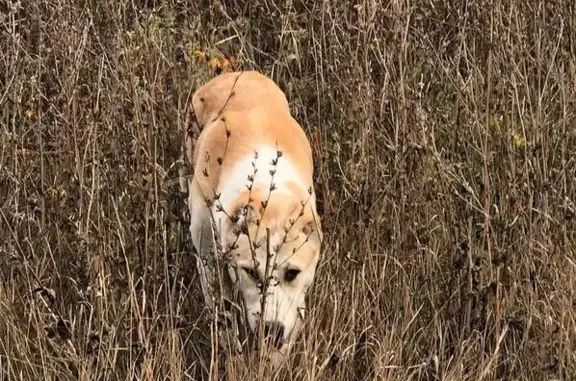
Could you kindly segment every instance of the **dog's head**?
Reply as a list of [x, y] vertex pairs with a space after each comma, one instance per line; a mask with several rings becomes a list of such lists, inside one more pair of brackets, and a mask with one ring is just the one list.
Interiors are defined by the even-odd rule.
[[246, 308], [248, 322], [252, 332], [259, 334], [263, 333], [274, 362], [278, 363], [287, 352], [300, 331], [305, 312], [305, 300], [307, 292], [314, 279], [319, 258], [322, 238], [320, 222], [313, 203], [304, 203], [292, 195], [282, 194], [272, 194], [267, 202], [258, 199], [248, 205], [244, 204], [238, 205], [231, 215], [222, 236], [223, 248], [228, 250], [232, 266], [230, 267], [231, 277], [235, 279]]

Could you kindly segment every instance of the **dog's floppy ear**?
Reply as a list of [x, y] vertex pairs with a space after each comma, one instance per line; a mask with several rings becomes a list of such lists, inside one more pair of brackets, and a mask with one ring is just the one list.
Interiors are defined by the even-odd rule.
[[323, 237], [320, 221], [317, 215], [313, 214], [310, 218], [305, 221], [301, 229], [302, 233], [306, 238], [310, 242], [320, 245], [322, 243]]
[[243, 231], [252, 224], [256, 223], [257, 224], [259, 220], [259, 215], [255, 208], [251, 205], [242, 204], [236, 208], [230, 216], [231, 221], [239, 230]]

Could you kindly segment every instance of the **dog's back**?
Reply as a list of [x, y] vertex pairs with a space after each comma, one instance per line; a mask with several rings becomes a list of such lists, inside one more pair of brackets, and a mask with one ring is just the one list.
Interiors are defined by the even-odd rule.
[[244, 72], [234, 72], [222, 74], [214, 78], [197, 90], [193, 96], [192, 103], [198, 121], [203, 127], [214, 121], [220, 112], [230, 112], [241, 111], [245, 112], [255, 109], [271, 108], [282, 109], [289, 112], [288, 103], [284, 94], [272, 80], [256, 71], [248, 71]]
[[[285, 95], [272, 80], [255, 71], [222, 74], [201, 87], [193, 96], [193, 107], [202, 131], [196, 143], [193, 156], [193, 163], [195, 172], [204, 176], [196, 176], [203, 194], [212, 196], [214, 192], [222, 193], [226, 183], [233, 181], [234, 173], [240, 173], [242, 184], [235, 184], [239, 186], [246, 186], [246, 176], [252, 172], [251, 164], [256, 151], [258, 155], [258, 162], [268, 164], [280, 150], [283, 156], [278, 162], [280, 167], [289, 162], [293, 169], [285, 169], [284, 173], [277, 168], [277, 179], [283, 175], [299, 177], [305, 190], [312, 185], [313, 166], [310, 145], [301, 127], [291, 116]], [[248, 173], [238, 166], [248, 166]]]

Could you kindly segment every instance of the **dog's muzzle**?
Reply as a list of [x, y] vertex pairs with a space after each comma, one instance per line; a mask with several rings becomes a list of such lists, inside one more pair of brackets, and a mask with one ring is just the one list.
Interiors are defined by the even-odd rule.
[[265, 336], [264, 340], [275, 348], [279, 349], [283, 346], [284, 342], [284, 334], [285, 330], [284, 325], [278, 322], [264, 322], [264, 336]]

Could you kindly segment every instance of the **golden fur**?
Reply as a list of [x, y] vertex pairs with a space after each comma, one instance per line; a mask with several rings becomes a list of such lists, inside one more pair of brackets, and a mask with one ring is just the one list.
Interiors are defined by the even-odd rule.
[[[311, 147], [303, 130], [291, 115], [285, 95], [272, 80], [255, 71], [223, 73], [197, 90], [192, 101], [195, 114], [202, 131], [189, 155], [194, 167], [194, 177], [191, 182], [189, 201], [192, 219], [191, 228], [194, 244], [200, 253], [204, 248], [207, 221], [210, 212], [216, 221], [222, 248], [229, 251], [237, 269], [252, 269], [257, 258], [255, 270], [264, 275], [261, 265], [266, 262], [266, 251], [253, 249], [249, 241], [260, 244], [265, 243], [269, 231], [275, 266], [271, 272], [281, 279], [289, 269], [298, 268], [298, 279], [278, 283], [276, 291], [272, 290], [276, 316], [263, 316], [251, 321], [251, 327], [274, 320], [287, 326], [286, 338], [292, 342], [301, 324], [294, 311], [304, 307], [304, 295], [312, 282], [319, 257], [322, 236], [313, 184], [313, 163]], [[256, 282], [240, 270], [239, 283], [245, 300], [250, 300], [254, 311], [258, 315], [254, 294]], [[249, 182], [253, 164], [258, 167], [257, 181]], [[255, 151], [262, 154], [262, 160], [254, 162]], [[276, 159], [278, 172], [274, 172]]]

